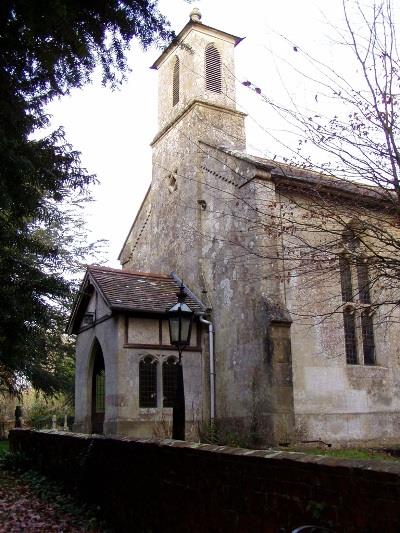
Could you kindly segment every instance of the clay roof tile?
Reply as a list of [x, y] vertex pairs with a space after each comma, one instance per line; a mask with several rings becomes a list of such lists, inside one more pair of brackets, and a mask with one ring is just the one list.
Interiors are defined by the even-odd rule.
[[[168, 276], [163, 274], [138, 272], [94, 266], [88, 266], [88, 273], [112, 310], [139, 311], [143, 311], [157, 313], [163, 313], [169, 307], [176, 303], [177, 299], [176, 294], [179, 289], [179, 283], [172, 275]], [[195, 311], [204, 311], [205, 307], [196, 297], [189, 292], [186, 302]]]

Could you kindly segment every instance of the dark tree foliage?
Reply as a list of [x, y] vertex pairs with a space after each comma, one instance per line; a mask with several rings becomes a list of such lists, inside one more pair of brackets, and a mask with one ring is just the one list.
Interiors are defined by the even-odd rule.
[[60, 0], [1, 0], [0, 5], [0, 325], [0, 389], [17, 393], [28, 381], [36, 388], [50, 394], [67, 387], [72, 375], [72, 345], [62, 336], [68, 305], [75, 285], [70, 273], [79, 261], [83, 261], [88, 249], [83, 240], [82, 220], [72, 210], [88, 197], [88, 187], [96, 180], [81, 165], [79, 154], [67, 143], [62, 128], [41, 139], [39, 130], [49, 122], [43, 107], [53, 98], [61, 96], [87, 83], [95, 68], [101, 66], [104, 83], [114, 86], [122, 81], [127, 70], [125, 52], [131, 40], [136, 37], [144, 47], [156, 42], [163, 43], [172, 36], [165, 19], [157, 11], [156, 2], [125, 0], [94, 0], [90, 1]]

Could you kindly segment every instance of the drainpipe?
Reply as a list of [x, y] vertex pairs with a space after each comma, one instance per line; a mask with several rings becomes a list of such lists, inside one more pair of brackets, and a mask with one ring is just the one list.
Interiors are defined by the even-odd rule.
[[209, 340], [209, 362], [210, 384], [210, 422], [213, 423], [215, 418], [216, 392], [215, 391], [215, 366], [214, 343], [214, 330], [212, 322], [204, 319], [204, 314], [201, 314], [199, 318], [200, 322], [208, 326]]

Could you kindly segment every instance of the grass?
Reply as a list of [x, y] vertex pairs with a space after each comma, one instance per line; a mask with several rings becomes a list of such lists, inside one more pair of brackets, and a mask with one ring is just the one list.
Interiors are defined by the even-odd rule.
[[9, 449], [9, 444], [8, 440], [0, 440], [0, 455], [8, 451]]
[[321, 448], [298, 448], [290, 450], [301, 452], [310, 455], [320, 455], [347, 459], [358, 460], [394, 461], [399, 462], [400, 458], [399, 457], [395, 457], [383, 451], [372, 449], [348, 448], [343, 449]]

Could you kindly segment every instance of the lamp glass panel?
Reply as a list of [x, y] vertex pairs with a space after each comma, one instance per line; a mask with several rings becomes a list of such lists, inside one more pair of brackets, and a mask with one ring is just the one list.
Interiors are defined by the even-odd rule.
[[190, 317], [182, 317], [181, 334], [181, 338], [180, 340], [185, 343], [187, 343], [188, 339], [190, 325], [191, 319], [190, 321]]
[[174, 344], [180, 340], [179, 337], [179, 316], [177, 315], [175, 316], [170, 316], [169, 318], [171, 343]]

